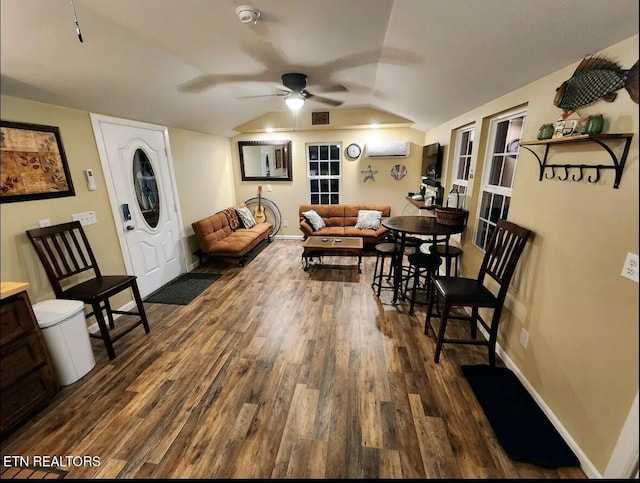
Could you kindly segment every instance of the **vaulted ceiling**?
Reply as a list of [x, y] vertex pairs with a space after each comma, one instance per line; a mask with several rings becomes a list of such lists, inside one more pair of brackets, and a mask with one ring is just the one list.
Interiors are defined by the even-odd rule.
[[[256, 0], [251, 4], [262, 13], [256, 23], [242, 23], [234, 10], [244, 2], [236, 0], [73, 0], [1, 0], [0, 90], [4, 94], [105, 114], [224, 136], [235, 135], [234, 128], [268, 112], [286, 111], [282, 93], [281, 74], [298, 71], [308, 76], [308, 91], [341, 104], [337, 107], [309, 98], [303, 109], [309, 111], [371, 107], [409, 119], [424, 130], [638, 33], [638, 0]], [[84, 42], [77, 38], [72, 5], [76, 11]]]

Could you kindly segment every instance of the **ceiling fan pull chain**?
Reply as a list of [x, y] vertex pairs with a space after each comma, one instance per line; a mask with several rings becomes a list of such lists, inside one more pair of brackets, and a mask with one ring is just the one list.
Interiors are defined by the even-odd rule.
[[75, 7], [73, 0], [69, 0], [72, 7], [76, 30], [77, 35], [80, 42], [83, 43], [83, 39], [79, 24]]

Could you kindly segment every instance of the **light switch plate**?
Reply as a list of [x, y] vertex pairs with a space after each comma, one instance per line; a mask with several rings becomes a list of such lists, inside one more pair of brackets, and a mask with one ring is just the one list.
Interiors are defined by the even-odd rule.
[[97, 223], [97, 219], [96, 215], [94, 211], [72, 214], [72, 220], [79, 220], [83, 226], [89, 225]]

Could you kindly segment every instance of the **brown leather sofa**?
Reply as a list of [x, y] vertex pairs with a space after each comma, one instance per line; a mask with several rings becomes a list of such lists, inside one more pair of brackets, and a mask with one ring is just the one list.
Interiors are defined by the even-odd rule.
[[[202, 263], [202, 255], [218, 258], [227, 258], [236, 259], [240, 265], [244, 265], [245, 259], [249, 252], [266, 238], [270, 243], [273, 226], [271, 222], [261, 222], [250, 228], [236, 227], [234, 221], [235, 207], [230, 207], [191, 224], [199, 244], [200, 263]], [[244, 207], [244, 204], [240, 204], [236, 207]]]
[[[382, 212], [382, 218], [390, 217], [390, 205], [376, 204], [355, 204], [333, 205], [319, 205], [303, 204], [299, 206], [300, 229], [303, 233], [305, 238], [312, 235], [322, 236], [363, 237], [363, 244], [371, 244], [380, 242], [388, 236], [389, 230], [381, 225], [377, 230], [367, 229], [359, 229], [355, 228], [359, 210], [376, 210]], [[314, 209], [327, 225], [316, 232], [301, 213]]]

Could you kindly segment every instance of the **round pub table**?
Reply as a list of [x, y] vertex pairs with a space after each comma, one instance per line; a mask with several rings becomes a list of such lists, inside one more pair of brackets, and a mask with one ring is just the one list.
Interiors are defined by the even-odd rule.
[[[402, 267], [405, 244], [407, 234], [412, 235], [419, 235], [432, 236], [432, 243], [435, 244], [437, 236], [445, 237], [445, 243], [448, 248], [450, 235], [464, 232], [465, 225], [446, 225], [438, 223], [435, 216], [411, 216], [396, 216], [385, 218], [381, 222], [383, 226], [395, 233], [400, 241], [398, 256], [395, 257], [396, 266], [394, 272], [394, 294], [392, 303], [396, 303], [402, 280]], [[447, 259], [446, 273], [450, 272], [450, 259]]]

